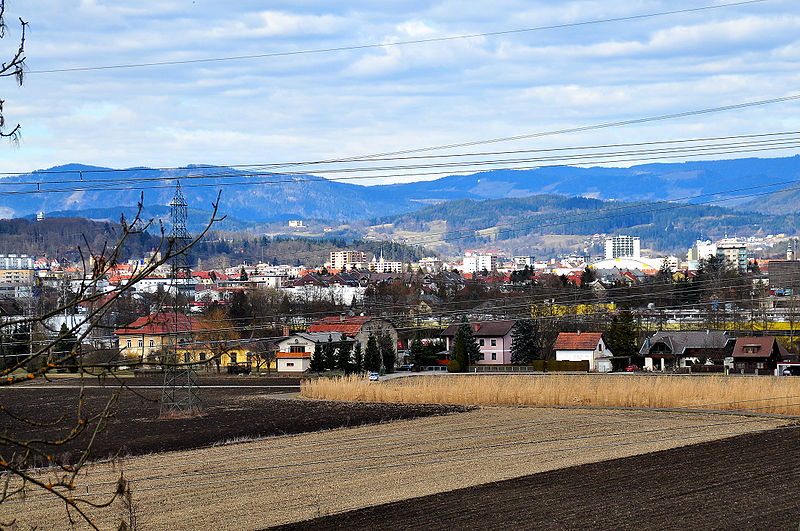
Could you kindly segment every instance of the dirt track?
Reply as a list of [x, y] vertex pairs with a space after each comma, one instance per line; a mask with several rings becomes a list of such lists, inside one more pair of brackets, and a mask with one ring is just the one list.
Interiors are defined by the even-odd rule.
[[745, 435], [637, 456], [572, 467], [368, 508], [283, 526], [282, 529], [550, 529], [797, 529], [800, 518], [800, 465], [800, 427]]
[[[482, 409], [444, 417], [431, 417], [394, 423], [267, 439], [263, 441], [126, 459], [121, 465], [127, 478], [132, 480], [134, 497], [141, 516], [140, 524], [146, 529], [206, 528], [245, 529], [260, 528], [447, 491], [521, 476], [578, 465], [664, 449], [777, 426], [780, 421], [736, 416], [634, 411], [569, 410], [503, 407]], [[0, 505], [0, 520], [13, 516], [51, 528], [63, 521], [63, 510], [38, 494], [21, 503]], [[87, 488], [92, 499], [111, 490], [118, 473], [105, 466], [95, 466], [81, 479], [80, 488]], [[450, 525], [447, 516], [452, 498], [445, 494], [436, 510], [428, 513], [428, 521], [408, 526]], [[119, 510], [98, 514], [104, 528], [118, 526]], [[631, 481], [630, 475], [615, 476], [613, 470], [605, 469], [606, 478], [599, 474], [596, 482]], [[534, 505], [535, 498], [525, 492], [517, 493], [517, 503]], [[704, 505], [705, 496], [715, 497], [714, 490], [698, 492], [697, 504]], [[356, 518], [355, 527], [368, 524], [352, 513], [337, 518]], [[501, 498], [487, 493], [485, 504], [496, 503]], [[461, 510], [472, 505], [463, 501], [451, 507]], [[393, 520], [375, 521], [369, 516], [369, 526]], [[470, 520], [475, 526], [490, 527], [477, 520]], [[401, 514], [395, 525], [406, 526]], [[591, 496], [605, 496], [603, 487]], [[545, 481], [543, 490], [553, 487]]]

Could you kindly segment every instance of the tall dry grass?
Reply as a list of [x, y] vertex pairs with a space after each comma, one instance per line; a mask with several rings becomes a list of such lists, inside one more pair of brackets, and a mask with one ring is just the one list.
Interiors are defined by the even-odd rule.
[[800, 415], [800, 379], [785, 377], [769, 377], [606, 375], [472, 375], [468, 376], [419, 376], [399, 378], [379, 383], [371, 383], [362, 378], [354, 377], [321, 378], [302, 382], [301, 397], [334, 400], [416, 403], [508, 405], [594, 406], [738, 410], [795, 415]]

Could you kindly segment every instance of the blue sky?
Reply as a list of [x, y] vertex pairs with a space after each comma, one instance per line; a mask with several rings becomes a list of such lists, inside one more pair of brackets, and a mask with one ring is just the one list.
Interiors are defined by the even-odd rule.
[[[4, 171], [27, 171], [72, 162], [115, 167], [209, 164], [252, 164], [350, 156], [538, 132], [784, 96], [800, 92], [800, 3], [792, 0], [772, 0], [754, 4], [620, 22], [411, 45], [210, 63], [41, 74], [39, 70], [259, 54], [382, 43], [536, 27], [720, 4], [711, 0], [673, 1], [494, 1], [214, 2], [207, 0], [78, 1], [8, 0], [9, 34], [0, 43], [9, 54], [18, 34], [12, 22], [21, 17], [30, 23], [27, 48], [29, 75], [20, 89], [9, 79], [0, 80], [7, 123], [22, 123], [23, 135], [20, 146], [0, 145]], [[517, 149], [800, 130], [800, 102], [788, 103], [658, 123], [539, 138], [504, 144], [502, 148]], [[777, 150], [759, 156], [788, 155]]]

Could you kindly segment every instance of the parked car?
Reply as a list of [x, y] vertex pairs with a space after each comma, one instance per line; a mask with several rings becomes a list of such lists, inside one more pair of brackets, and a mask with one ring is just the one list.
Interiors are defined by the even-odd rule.
[[625, 368], [625, 372], [634, 372], [638, 370], [638, 367], [634, 365], [630, 365]]
[[379, 374], [376, 372], [371, 372], [370, 374], [369, 372], [368, 379], [370, 381], [379, 381]]
[[397, 371], [412, 371], [414, 368], [414, 364], [403, 364], [399, 366], [398, 367]]

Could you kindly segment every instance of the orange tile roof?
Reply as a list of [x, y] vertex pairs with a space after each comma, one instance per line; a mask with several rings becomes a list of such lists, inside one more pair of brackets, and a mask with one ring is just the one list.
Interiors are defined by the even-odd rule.
[[596, 349], [599, 342], [602, 337], [602, 333], [598, 332], [569, 333], [563, 332], [559, 334], [554, 346], [554, 350], [592, 350]]
[[367, 316], [335, 316], [333, 317], [326, 317], [316, 322], [308, 328], [308, 332], [336, 332], [351, 336], [355, 335], [360, 331], [364, 324], [374, 318]]
[[177, 333], [183, 333], [199, 329], [199, 324], [194, 319], [185, 315], [167, 311], [155, 314], [141, 317], [126, 327], [121, 328], [114, 331], [114, 335], [164, 335]]

